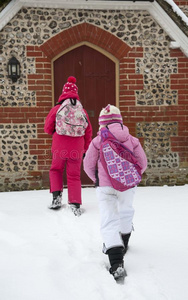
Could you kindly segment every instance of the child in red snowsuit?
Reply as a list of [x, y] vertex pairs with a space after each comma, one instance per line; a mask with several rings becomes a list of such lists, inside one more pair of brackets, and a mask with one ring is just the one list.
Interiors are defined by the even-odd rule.
[[67, 99], [72, 99], [75, 101], [79, 101], [78, 88], [76, 85], [76, 78], [72, 76], [68, 78], [68, 82], [64, 85], [62, 93], [59, 98], [57, 104], [50, 111], [46, 119], [45, 124], [44, 131], [49, 134], [53, 136], [52, 145], [52, 162], [49, 174], [50, 180], [50, 191], [53, 195], [53, 199], [52, 204], [49, 208], [55, 209], [60, 208], [62, 199], [63, 183], [63, 172], [66, 164], [66, 170], [68, 190], [68, 202], [70, 205], [73, 212], [77, 215], [81, 215], [80, 205], [82, 204], [81, 193], [81, 185], [80, 172], [83, 155], [88, 148], [91, 141], [92, 135], [92, 129], [87, 112], [84, 110], [87, 119], [88, 125], [85, 131], [85, 135], [81, 136], [73, 136], [61, 135], [57, 134], [55, 129], [56, 125], [56, 114], [60, 107], [63, 102]]

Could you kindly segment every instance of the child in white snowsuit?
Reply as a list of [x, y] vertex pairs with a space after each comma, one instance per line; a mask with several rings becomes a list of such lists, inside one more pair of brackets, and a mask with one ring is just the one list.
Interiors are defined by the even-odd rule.
[[[108, 254], [111, 267], [110, 272], [117, 281], [123, 279], [123, 281], [126, 274], [123, 263], [123, 257], [127, 249], [129, 239], [131, 234], [133, 217], [134, 213], [133, 202], [136, 187], [134, 187], [122, 192], [114, 189], [110, 180], [101, 162], [100, 156], [101, 133], [99, 130], [97, 137], [94, 138], [90, 144], [84, 159], [84, 169], [87, 174], [95, 183], [97, 182], [96, 175], [96, 168], [98, 171], [98, 178], [97, 197], [99, 201], [99, 207], [101, 222], [101, 232], [104, 244], [103, 252]], [[112, 105], [108, 105], [106, 108], [102, 109], [99, 118], [100, 129], [106, 126], [113, 135], [125, 146], [134, 153], [142, 173], [146, 170], [147, 164], [147, 159], [144, 151], [138, 139], [129, 134], [129, 128], [123, 125], [122, 117], [118, 108]]]

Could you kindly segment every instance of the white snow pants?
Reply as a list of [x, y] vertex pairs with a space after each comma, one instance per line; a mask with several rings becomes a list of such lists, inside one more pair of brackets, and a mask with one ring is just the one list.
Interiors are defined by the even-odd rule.
[[136, 187], [127, 190], [123, 192], [118, 191], [111, 187], [97, 187], [97, 191], [96, 191], [99, 204], [100, 217], [101, 223], [100, 229], [104, 244], [104, 253], [109, 249], [114, 247], [123, 246], [123, 242], [120, 234], [126, 234], [132, 232], [132, 222], [134, 214], [133, 201], [134, 196]]

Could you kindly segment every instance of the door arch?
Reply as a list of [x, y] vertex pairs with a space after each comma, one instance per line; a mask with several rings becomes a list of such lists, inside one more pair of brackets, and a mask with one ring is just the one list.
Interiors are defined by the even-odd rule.
[[100, 110], [108, 104], [118, 105], [118, 87], [116, 75], [117, 73], [118, 64], [116, 59], [112, 59], [97, 50], [86, 43], [71, 49], [53, 60], [53, 67], [54, 89], [53, 95], [54, 97], [54, 103], [56, 103], [60, 94], [61, 94], [64, 83], [66, 83], [69, 76], [75, 76], [77, 80], [78, 92], [82, 103], [84, 107], [88, 112], [93, 128], [93, 136], [95, 136], [98, 130], [98, 117]]
[[[101, 110], [104, 107], [109, 103], [115, 105], [116, 105], [116, 72], [117, 64], [107, 56], [93, 48], [86, 45], [79, 45], [78, 47], [74, 48], [60, 56], [53, 61], [54, 94], [54, 102], [56, 103], [62, 91], [62, 86], [66, 83], [69, 76], [75, 76], [77, 80], [78, 91], [81, 103], [88, 113], [93, 129], [93, 137], [96, 136], [98, 129], [98, 117]], [[82, 170], [81, 179], [82, 177], [82, 184], [91, 184], [91, 182]]]

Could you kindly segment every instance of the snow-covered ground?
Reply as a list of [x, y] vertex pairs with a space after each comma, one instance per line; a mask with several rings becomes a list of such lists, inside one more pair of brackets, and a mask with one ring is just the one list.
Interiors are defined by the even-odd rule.
[[[102, 242], [99, 229], [99, 219], [98, 206], [94, 188], [83, 188], [83, 206], [86, 212], [80, 217], [75, 217], [68, 208], [64, 208], [59, 211], [53, 211], [46, 208], [51, 201], [51, 196], [47, 190], [18, 192], [0, 193], [0, 300], [7, 300], [116, 300], [188, 300], [188, 292], [187, 275], [188, 265], [188, 185], [178, 187], [138, 187], [134, 204], [135, 210], [134, 225], [135, 229], [130, 240], [130, 247], [125, 258], [125, 265], [128, 275], [123, 286], [117, 284], [107, 270], [108, 266], [108, 258], [102, 252]], [[64, 193], [64, 204], [67, 200], [67, 189]]]

